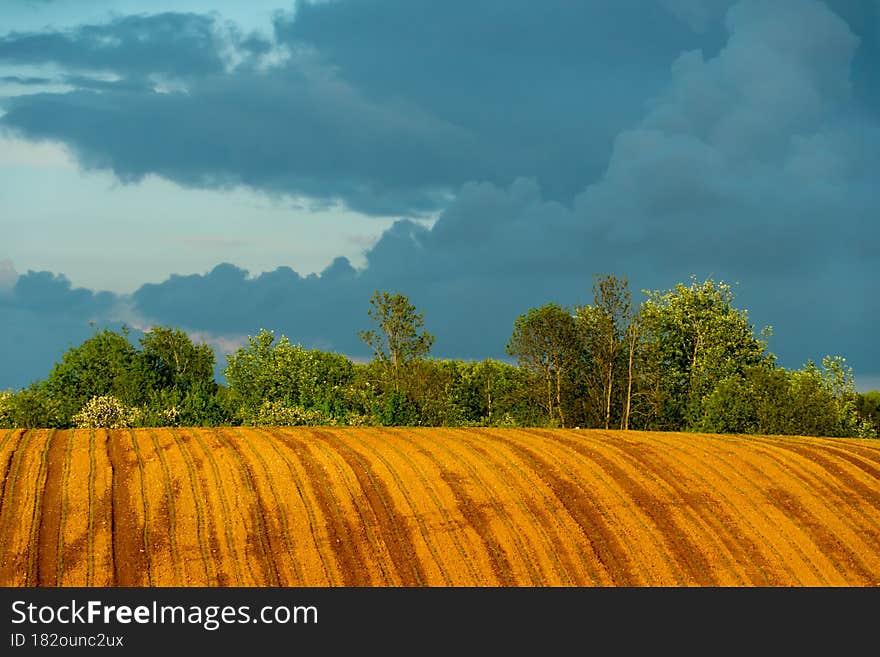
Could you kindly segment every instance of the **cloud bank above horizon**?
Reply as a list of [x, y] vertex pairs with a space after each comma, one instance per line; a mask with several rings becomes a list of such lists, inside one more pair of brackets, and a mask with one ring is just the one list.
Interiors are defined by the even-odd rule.
[[[195, 12], [118, 15], [101, 23], [0, 35], [0, 82], [0, 129], [25, 144], [62, 143], [85, 176], [111, 176], [132, 188], [157, 179], [199, 194], [229, 194], [234, 188], [275, 199], [308, 198], [315, 228], [301, 228], [304, 244], [325, 244], [325, 265], [306, 274], [293, 256], [287, 266], [247, 267], [228, 257], [228, 240], [243, 234], [234, 217], [181, 220], [180, 231], [219, 257], [194, 273], [178, 273], [123, 294], [76, 287], [62, 270], [17, 272], [16, 235], [26, 235], [27, 216], [14, 223], [8, 252], [0, 251], [0, 307], [4, 313], [1, 387], [20, 386], [45, 375], [64, 350], [90, 335], [89, 321], [176, 325], [213, 341], [219, 354], [265, 326], [306, 345], [364, 356], [355, 331], [368, 325], [368, 299], [375, 289], [400, 290], [425, 312], [426, 327], [437, 335], [435, 356], [469, 358], [501, 357], [516, 315], [544, 302], [588, 303], [593, 273], [627, 275], [636, 301], [641, 289], [665, 289], [694, 275], [737, 283], [737, 300], [757, 326], [774, 325], [770, 348], [788, 368], [833, 352], [847, 356], [863, 388], [880, 386], [880, 352], [871, 330], [880, 319], [877, 285], [880, 201], [876, 177], [880, 156], [880, 9], [871, 1], [668, 0], [662, 3], [545, 3], [538, 21], [530, 1], [431, 4], [425, 0], [301, 3], [273, 14], [270, 31], [246, 30], [213, 14]], [[359, 261], [342, 248], [343, 229], [317, 214], [339, 206], [366, 225]], [[162, 198], [145, 201], [163, 214]], [[261, 238], [279, 240], [276, 227]]]

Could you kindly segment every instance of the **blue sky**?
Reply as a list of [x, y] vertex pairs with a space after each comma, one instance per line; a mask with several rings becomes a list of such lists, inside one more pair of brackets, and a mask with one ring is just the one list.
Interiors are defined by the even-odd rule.
[[399, 290], [424, 311], [437, 357], [502, 357], [516, 315], [542, 303], [587, 304], [594, 272], [628, 277], [637, 301], [643, 289], [666, 289], [695, 275], [735, 283], [737, 299], [757, 328], [773, 325], [770, 348], [787, 368], [840, 353], [855, 370], [859, 389], [880, 388], [880, 351], [873, 328], [878, 324], [880, 93], [880, 3], [875, 0], [622, 0], [618, 2], [366, 0], [307, 2], [10, 0], [0, 10], [0, 390], [44, 377], [63, 352], [91, 334], [91, 324], [175, 325], [216, 347], [218, 359], [264, 327], [309, 346], [366, 356], [355, 331], [368, 326], [368, 300], [374, 289]]

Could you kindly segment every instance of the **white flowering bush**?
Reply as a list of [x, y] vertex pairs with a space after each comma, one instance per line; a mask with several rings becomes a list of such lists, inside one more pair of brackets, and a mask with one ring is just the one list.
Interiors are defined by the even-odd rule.
[[308, 409], [298, 406], [287, 406], [280, 400], [264, 401], [258, 410], [256, 416], [249, 419], [252, 421], [244, 423], [260, 426], [313, 426], [333, 423], [331, 419], [326, 418], [320, 410]]
[[77, 428], [122, 428], [134, 426], [138, 423], [141, 413], [139, 409], [127, 407], [113, 396], [95, 396], [90, 399], [79, 412], [74, 415], [72, 419]]
[[13, 393], [10, 391], [0, 391], [0, 427], [12, 427], [12, 422], [13, 408], [12, 404], [13, 400]]
[[493, 426], [502, 427], [517, 427], [518, 425], [516, 419], [509, 413], [504, 413], [504, 415], [499, 419], [494, 420]]
[[171, 406], [170, 408], [166, 408], [159, 411], [159, 417], [161, 418], [162, 426], [179, 426], [180, 410], [175, 406]]
[[350, 411], [344, 415], [343, 424], [349, 426], [367, 426], [373, 424], [374, 419], [371, 416], [353, 411]]

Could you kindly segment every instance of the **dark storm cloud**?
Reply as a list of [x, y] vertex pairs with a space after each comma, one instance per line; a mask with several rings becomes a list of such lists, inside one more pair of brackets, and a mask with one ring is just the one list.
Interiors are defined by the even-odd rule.
[[115, 296], [107, 292], [95, 292], [82, 288], [72, 288], [70, 281], [63, 275], [43, 271], [39, 272], [30, 271], [18, 277], [12, 291], [16, 307], [25, 310], [43, 311], [47, 309], [60, 314], [85, 314], [106, 312], [115, 301]]
[[66, 276], [49, 273], [30, 271], [20, 276], [16, 276], [11, 286], [0, 295], [0, 364], [0, 390], [23, 387], [38, 379], [44, 378], [67, 349], [80, 343], [91, 335], [94, 329], [88, 322], [105, 319], [115, 313], [118, 298], [109, 292], [94, 292], [81, 288], [73, 288]]
[[[2, 123], [29, 138], [62, 140], [90, 166], [109, 168], [128, 181], [153, 172], [187, 185], [212, 186], [243, 183], [260, 190], [308, 195], [321, 202], [341, 199], [354, 209], [370, 213], [414, 215], [444, 207], [449, 194], [471, 179], [507, 185], [520, 176], [535, 177], [548, 195], [567, 201], [588, 180], [601, 173], [615, 134], [641, 116], [645, 100], [662, 89], [669, 64], [682, 48], [699, 47], [702, 39], [662, 6], [629, 0], [619, 3], [573, 3], [491, 2], [446, 3], [379, 0], [300, 5], [295, 16], [278, 15], [273, 40], [291, 53], [286, 62], [267, 68], [258, 64], [271, 46], [254, 35], [233, 38], [234, 49], [248, 56], [232, 70], [223, 69], [222, 49], [230, 47], [209, 17], [176, 14], [122, 18], [106, 25], [85, 26], [68, 33], [9, 34], [0, 41], [0, 59], [15, 63], [53, 61], [66, 68], [98, 68], [122, 77], [120, 82], [83, 83], [77, 91], [9, 99]], [[151, 85], [131, 86], [152, 73], [181, 77], [179, 93], [155, 93]], [[99, 98], [82, 93], [102, 86]]]
[[[640, 116], [644, 102], [663, 87], [669, 64], [682, 48], [700, 47], [702, 40], [659, 4], [630, 0], [612, 3], [586, 2], [548, 2], [537, 4], [528, 0], [488, 0], [438, 3], [427, 0], [374, 0], [367, 2], [303, 3], [292, 17], [279, 16], [275, 24], [278, 42], [311, 46], [322, 60], [337, 68], [344, 79], [372, 99], [402, 98], [478, 136], [481, 152], [491, 158], [488, 169], [462, 168], [458, 184], [477, 179], [507, 185], [519, 176], [534, 177], [553, 198], [568, 199], [583, 186], [583, 181], [601, 173], [614, 134]], [[430, 161], [414, 165], [429, 170]]]
[[[213, 187], [243, 183], [269, 192], [305, 194], [320, 199], [346, 198], [350, 206], [370, 212], [387, 213], [406, 208], [419, 212], [437, 207], [441, 183], [453, 185], [466, 156], [472, 168], [484, 162], [468, 134], [421, 111], [396, 112], [393, 108], [370, 103], [339, 82], [303, 71], [288, 71], [282, 74], [239, 73], [236, 77], [220, 76], [191, 81], [187, 93], [156, 93], [134, 89], [72, 92], [67, 94], [35, 94], [8, 99], [1, 123], [28, 137], [59, 140], [68, 143], [86, 167], [112, 169], [121, 180], [133, 181], [153, 172], [183, 184]], [[434, 181], [427, 181], [413, 162], [432, 161]]]
[[321, 275], [302, 276], [285, 266], [249, 279], [246, 271], [227, 263], [219, 265], [205, 275], [173, 276], [163, 283], [143, 285], [132, 297], [138, 311], [151, 322], [164, 322], [166, 317], [174, 317], [178, 325], [219, 335], [239, 335], [256, 334], [261, 327], [282, 331], [306, 345], [332, 347], [342, 351], [356, 351], [356, 336], [351, 324], [353, 306], [366, 306], [368, 299], [362, 295], [366, 288], [346, 259], [340, 257], [324, 270]]
[[[66, 69], [100, 69], [119, 77], [111, 81], [68, 73], [63, 80], [77, 91], [20, 96], [6, 101], [1, 124], [29, 138], [65, 141], [88, 167], [108, 168], [129, 182], [154, 172], [186, 185], [209, 187], [242, 184], [265, 191], [308, 195], [319, 202], [345, 201], [352, 208], [369, 213], [413, 215], [445, 207], [450, 194], [471, 180], [507, 186], [520, 177], [535, 178], [546, 197], [565, 203], [604, 172], [617, 134], [638, 122], [670, 81], [670, 65], [685, 51], [713, 58], [726, 43], [733, 0], [689, 0], [535, 3], [525, 0], [438, 3], [427, 0], [373, 0], [357, 2], [299, 3], [295, 13], [276, 15], [272, 38], [243, 34], [209, 16], [171, 13], [121, 17], [103, 25], [82, 26], [68, 32], [11, 33], [0, 38], [0, 60], [15, 64], [53, 62]], [[870, 0], [830, 0], [861, 44], [852, 58], [853, 93], [869, 107], [880, 108], [878, 90], [877, 5]], [[289, 59], [268, 68], [259, 62], [275, 46], [289, 49]], [[763, 61], [765, 38], [787, 37], [784, 33], [757, 35], [754, 61]], [[150, 76], [174, 77], [178, 84], [158, 94]], [[789, 90], [785, 76], [774, 79], [781, 99]], [[237, 65], [229, 69], [229, 49], [237, 53]], [[758, 136], [742, 148], [764, 147]], [[810, 29], [796, 19], [792, 30]], [[760, 115], [737, 119], [762, 122]]]
[[0, 303], [4, 315], [0, 328], [0, 391], [19, 389], [46, 378], [55, 363], [59, 362], [67, 349], [80, 344], [92, 334], [93, 329], [80, 317], [24, 310], [4, 306]]
[[62, 32], [12, 32], [0, 37], [0, 61], [16, 64], [34, 64], [53, 63], [66, 68], [116, 72], [126, 75], [144, 75], [152, 73], [166, 73], [176, 75], [203, 75], [223, 71], [224, 65], [220, 52], [223, 45], [213, 18], [194, 14], [165, 13], [156, 15], [118, 17], [105, 25], [89, 25]]

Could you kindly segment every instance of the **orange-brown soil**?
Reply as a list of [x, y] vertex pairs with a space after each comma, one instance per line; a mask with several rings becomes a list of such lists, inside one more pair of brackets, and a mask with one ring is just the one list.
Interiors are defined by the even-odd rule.
[[0, 586], [880, 586], [880, 441], [794, 437], [740, 436], [584, 430], [400, 428], [221, 428], [103, 429], [0, 431]]

